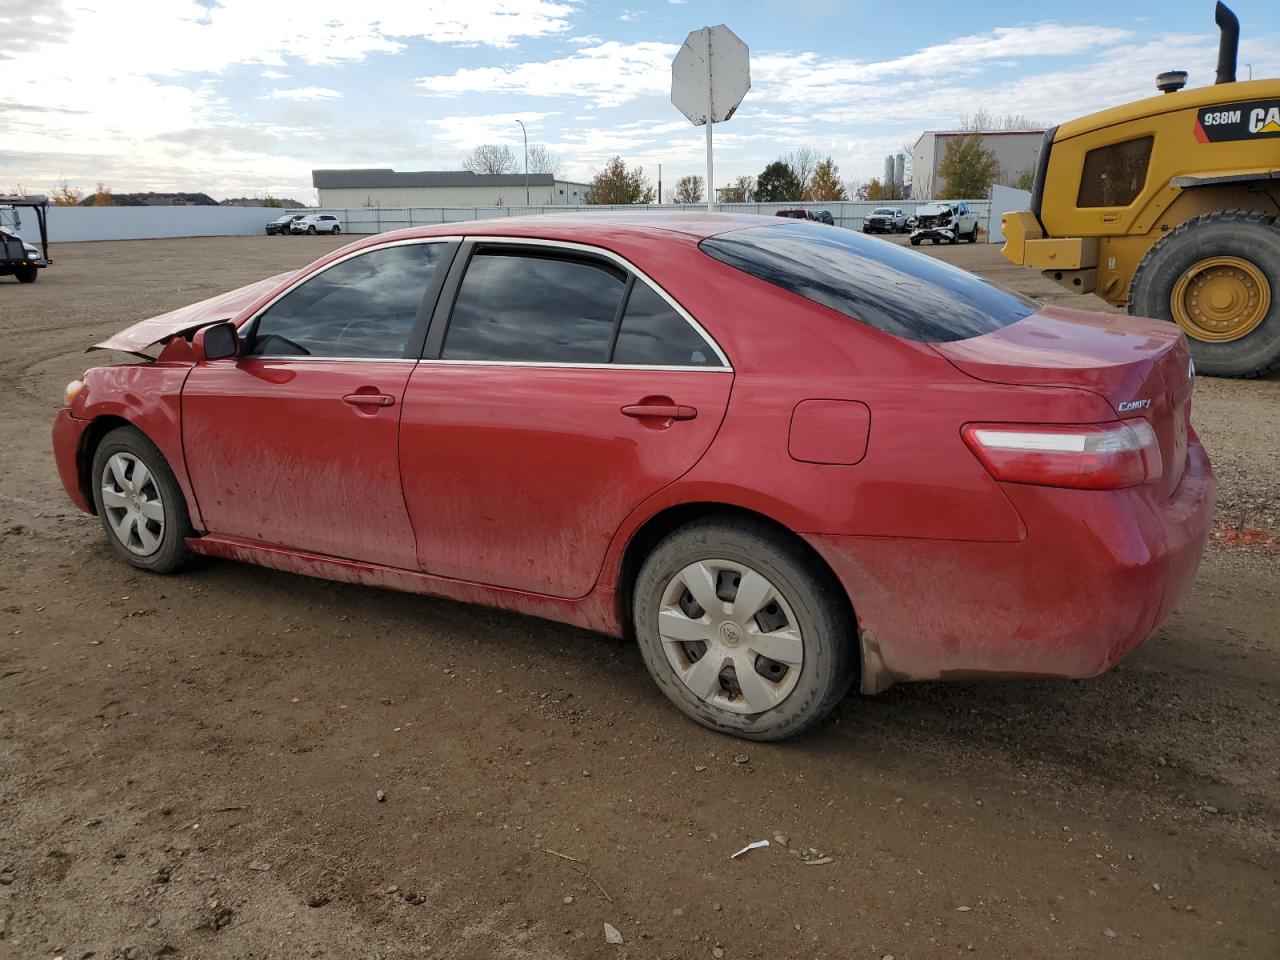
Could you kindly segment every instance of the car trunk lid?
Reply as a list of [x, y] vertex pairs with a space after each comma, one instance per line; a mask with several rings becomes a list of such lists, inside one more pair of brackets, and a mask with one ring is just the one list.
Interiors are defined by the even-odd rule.
[[984, 381], [1016, 385], [1055, 386], [1089, 390], [1105, 399], [1120, 420], [1141, 416], [1150, 422], [1161, 446], [1162, 473], [1157, 486], [1162, 497], [1171, 495], [1180, 481], [1186, 460], [1193, 373], [1189, 351], [1177, 326], [1163, 321], [1047, 306], [1035, 314], [980, 337], [930, 345], [963, 373]]

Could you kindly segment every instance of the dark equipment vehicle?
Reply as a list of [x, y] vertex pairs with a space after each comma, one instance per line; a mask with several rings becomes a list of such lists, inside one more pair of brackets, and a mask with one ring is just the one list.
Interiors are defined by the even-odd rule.
[[266, 235], [288, 235], [290, 232], [290, 227], [293, 222], [302, 218], [305, 214], [299, 213], [282, 216], [266, 224], [265, 229]]
[[[11, 214], [12, 220], [12, 230], [0, 222], [0, 276], [13, 275], [20, 283], [32, 283], [38, 278], [38, 269], [49, 265], [47, 219], [48, 198], [44, 196], [14, 196], [0, 196], [0, 212]], [[21, 226], [20, 209], [28, 208], [34, 211], [39, 225], [41, 241], [39, 249], [23, 241], [16, 231]]]

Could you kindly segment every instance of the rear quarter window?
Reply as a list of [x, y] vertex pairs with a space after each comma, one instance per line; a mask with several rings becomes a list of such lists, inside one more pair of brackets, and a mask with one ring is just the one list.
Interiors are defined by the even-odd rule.
[[749, 228], [703, 239], [699, 249], [721, 262], [894, 336], [920, 342], [949, 342], [987, 334], [1022, 319], [1040, 308], [1037, 302], [1001, 289], [965, 271], [928, 256], [848, 230], [786, 222], [775, 225]]

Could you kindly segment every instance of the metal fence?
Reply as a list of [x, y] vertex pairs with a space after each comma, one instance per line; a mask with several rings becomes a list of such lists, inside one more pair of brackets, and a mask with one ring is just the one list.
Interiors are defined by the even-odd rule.
[[[417, 226], [545, 214], [577, 214], [588, 216], [612, 212], [649, 213], [703, 212], [706, 204], [653, 204], [644, 206], [628, 205], [457, 207], [429, 208], [387, 208], [325, 209], [317, 211], [337, 216], [348, 233], [370, 234]], [[894, 201], [890, 203], [861, 201], [826, 203], [722, 203], [714, 206], [716, 212], [774, 216], [780, 210], [806, 209], [816, 214], [821, 211], [829, 212], [837, 226], [860, 231], [871, 210], [886, 206], [902, 210], [908, 215], [929, 201]], [[964, 201], [978, 214], [980, 225], [987, 229], [990, 204], [985, 200]]]
[[[145, 239], [226, 235], [240, 236], [264, 234], [265, 224], [287, 212], [279, 208], [200, 206], [106, 207], [54, 207], [49, 207], [49, 238], [51, 242]], [[296, 212], [333, 214], [339, 218], [344, 233], [371, 234], [408, 227], [544, 214], [593, 216], [613, 212], [637, 213], [702, 212], [705, 204], [472, 207], [315, 209]], [[800, 208], [829, 212], [838, 226], [860, 231], [868, 214], [880, 205], [903, 209], [908, 215], [925, 201], [894, 201], [887, 203], [851, 201], [830, 203], [720, 203], [714, 207], [719, 212], [773, 215], [779, 210]], [[38, 241], [35, 215], [23, 215], [19, 233], [30, 242]], [[982, 227], [987, 227], [990, 205], [986, 200], [966, 201], [978, 213]]]

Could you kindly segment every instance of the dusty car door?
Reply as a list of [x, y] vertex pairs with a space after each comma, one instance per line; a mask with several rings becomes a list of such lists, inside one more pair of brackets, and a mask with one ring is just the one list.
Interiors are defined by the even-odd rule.
[[554, 596], [581, 597], [595, 585], [610, 540], [625, 517], [640, 502], [690, 469], [707, 449], [723, 418], [732, 381], [729, 362], [701, 328], [654, 286], [609, 255], [562, 246], [484, 242], [466, 245], [456, 260], [427, 342], [426, 358], [414, 371], [406, 389], [400, 439], [405, 498], [418, 538], [418, 559], [427, 573]]
[[417, 569], [414, 539], [401, 492], [397, 437], [403, 392], [420, 351], [430, 313], [455, 246], [446, 242], [409, 242], [383, 246], [334, 262], [289, 290], [242, 327], [245, 342], [239, 358], [200, 364], [189, 375], [182, 396], [183, 446], [192, 485], [209, 532], [330, 556]]

